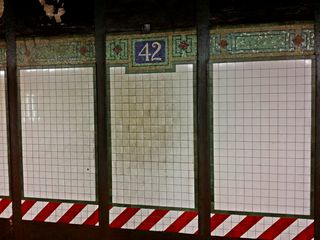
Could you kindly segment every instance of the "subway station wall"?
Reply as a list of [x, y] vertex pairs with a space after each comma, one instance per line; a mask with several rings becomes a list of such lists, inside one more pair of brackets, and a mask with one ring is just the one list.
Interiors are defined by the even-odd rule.
[[[314, 34], [312, 24], [281, 25], [266, 25], [254, 27], [215, 29], [210, 32], [209, 94], [210, 98], [211, 175], [212, 199], [211, 228], [212, 236], [291, 239], [298, 237], [312, 239], [314, 230], [313, 219], [312, 179], [313, 123], [314, 116], [313, 49]], [[137, 229], [147, 231], [162, 231], [194, 234], [198, 233], [197, 190], [197, 91], [196, 70], [197, 40], [195, 31], [176, 31], [143, 35], [111, 35], [106, 37], [107, 87], [107, 99], [103, 99], [110, 108], [105, 124], [109, 131], [110, 144], [104, 147], [110, 149], [110, 176], [104, 176], [110, 183], [109, 222], [110, 228]], [[79, 37], [72, 36], [61, 38], [44, 38], [18, 39], [17, 48], [22, 134], [22, 162], [23, 198], [21, 204], [23, 220], [72, 224], [99, 225], [99, 214], [97, 192], [97, 160], [95, 142], [96, 124], [95, 61], [94, 40], [91, 36]], [[0, 71], [0, 149], [0, 217], [11, 218], [8, 158], [5, 71]], [[0, 51], [0, 66], [5, 66], [4, 53]]]
[[0, 115], [1, 113], [0, 120], [0, 134], [1, 132], [0, 141], [0, 196], [9, 196], [9, 177], [8, 156], [8, 152], [7, 131], [7, 118], [6, 97], [6, 96], [5, 73], [6, 72], [2, 70], [1, 72], [0, 70]]
[[112, 150], [112, 200], [115, 203], [169, 207], [188, 208], [195, 208], [195, 197], [194, 132], [193, 105], [194, 73], [192, 64], [176, 65], [176, 73], [168, 73], [125, 74], [125, 67], [110, 67], [111, 138]]
[[24, 196], [28, 198], [57, 199], [85, 201], [96, 201], [96, 183], [95, 178], [96, 174], [95, 157], [95, 130], [94, 111], [93, 68], [89, 67], [75, 68], [45, 68], [20, 70], [20, 89], [23, 159], [23, 170]]
[[234, 211], [261, 212], [285, 214], [310, 215], [311, 205], [311, 154], [312, 82], [311, 59], [304, 60], [291, 60], [219, 63], [213, 64], [213, 106], [214, 174], [215, 192], [214, 199], [215, 209]]

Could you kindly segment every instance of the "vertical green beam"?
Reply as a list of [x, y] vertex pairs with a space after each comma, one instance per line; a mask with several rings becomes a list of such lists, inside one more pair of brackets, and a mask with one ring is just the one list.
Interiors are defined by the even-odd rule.
[[10, 185], [13, 210], [13, 216], [12, 220], [14, 232], [14, 239], [21, 239], [21, 228], [22, 216], [21, 212], [22, 182], [21, 176], [22, 168], [22, 141], [21, 137], [20, 104], [18, 91], [17, 68], [16, 45], [15, 20], [15, 7], [18, 3], [14, 0], [4, 0], [5, 8], [5, 24], [6, 34], [5, 32], [7, 52], [6, 50], [7, 72], [7, 76], [6, 80], [7, 90], [8, 120], [9, 157], [10, 173]]
[[95, 0], [95, 46], [96, 68], [96, 144], [98, 175], [98, 188], [99, 210], [99, 221], [101, 232], [101, 237], [106, 239], [109, 227], [108, 225], [109, 221], [108, 207], [109, 193], [108, 189], [110, 184], [108, 174], [108, 162], [110, 161], [108, 153], [109, 149], [108, 147], [107, 128], [107, 110], [108, 112], [106, 101], [106, 39], [105, 41], [106, 33], [106, 0]]
[[198, 170], [198, 200], [199, 222], [199, 236], [201, 240], [210, 239], [210, 170], [209, 147], [209, 114], [208, 81], [208, 67], [210, 52], [209, 29], [209, 0], [196, 0], [196, 11], [197, 43], [197, 116], [197, 148]]
[[316, 131], [316, 145], [315, 149], [314, 180], [314, 207], [315, 229], [315, 239], [318, 240], [320, 239], [320, 209], [319, 205], [320, 201], [320, 0], [315, 0], [315, 46], [315, 71], [316, 93], [316, 125], [315, 123]]

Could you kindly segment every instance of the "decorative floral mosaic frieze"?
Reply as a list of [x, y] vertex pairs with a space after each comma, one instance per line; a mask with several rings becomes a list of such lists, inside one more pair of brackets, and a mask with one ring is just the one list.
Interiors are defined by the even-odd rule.
[[107, 60], [113, 61], [122, 60], [128, 60], [128, 40], [126, 39], [121, 39], [117, 40], [116, 38], [116, 40], [108, 42], [107, 43], [106, 48], [106, 52]]
[[6, 43], [3, 41], [1, 41], [0, 44], [0, 66], [3, 67], [6, 65]]
[[246, 58], [270, 56], [278, 56], [309, 55], [313, 54], [314, 37], [313, 26], [311, 25], [298, 25], [279, 26], [256, 26], [248, 28], [215, 29], [211, 33], [211, 59], [230, 58]]
[[[295, 25], [258, 25], [249, 27], [231, 28], [218, 28], [210, 32], [210, 51], [211, 59], [240, 58], [239, 59], [257, 57], [307, 55], [313, 55], [314, 35], [312, 24], [297, 24]], [[168, 57], [168, 62], [167, 66], [172, 66], [173, 62], [195, 61], [197, 54], [197, 42], [196, 31], [180, 32], [156, 34], [138, 35], [132, 35], [114, 36], [107, 40], [107, 58], [110, 64], [128, 64], [129, 68], [144, 70], [139, 64], [132, 64], [133, 58], [132, 44], [132, 39], [136, 38], [143, 39], [158, 39], [159, 35], [168, 39], [167, 53]], [[163, 64], [158, 62], [147, 64], [151, 67], [159, 67], [160, 70], [164, 68]], [[121, 45], [120, 42], [127, 43]]]
[[219, 55], [221, 52], [221, 40], [222, 42], [220, 34], [211, 34], [210, 37], [210, 55]]
[[106, 55], [107, 63], [111, 65], [118, 64], [127, 64], [130, 70], [141, 72], [148, 71], [148, 72], [168, 70], [173, 70], [173, 62], [192, 61], [196, 60], [197, 48], [197, 40], [195, 31], [191, 31], [189, 32], [174, 32], [150, 34], [122, 35], [107, 36], [106, 41]]
[[[240, 58], [238, 59], [257, 57], [307, 55], [312, 55], [314, 50], [314, 32], [312, 24], [297, 24], [295, 25], [284, 25], [280, 26], [270, 25], [259, 25], [243, 28], [219, 28], [215, 29], [210, 32], [210, 54], [212, 60], [216, 60], [228, 58]], [[197, 41], [196, 31], [179, 31], [149, 34], [121, 35], [107, 35], [106, 44], [106, 62], [111, 65], [120, 64], [127, 64], [131, 70], [144, 71], [155, 71], [172, 70], [173, 63], [195, 61], [197, 54]], [[95, 64], [95, 59], [94, 36], [88, 36], [76, 37], [68, 36], [70, 37], [50, 38], [37, 38], [19, 39], [17, 42], [17, 54], [18, 66], [51, 65]], [[137, 54], [141, 56], [147, 56], [146, 60], [151, 60], [154, 53], [153, 59], [158, 59], [161, 52], [163, 61], [152, 61], [143, 64], [134, 62], [135, 58], [133, 54], [135, 39], [142, 41], [150, 41], [145, 43]], [[5, 66], [6, 57], [5, 52], [5, 42], [0, 43], [0, 65]], [[162, 48], [156, 53], [158, 47]]]
[[95, 56], [94, 43], [93, 38], [86, 38], [63, 38], [55, 39], [57, 38], [47, 39], [42, 38], [34, 39], [25, 39], [17, 41], [17, 60], [19, 66], [46, 65], [51, 65], [84, 64], [91, 64], [95, 62]]
[[197, 39], [195, 34], [191, 34], [187, 35], [182, 34], [180, 35], [175, 35], [171, 38], [173, 38], [173, 48], [172, 53], [173, 57], [185, 57], [196, 56], [197, 52]]
[[239, 33], [232, 33], [228, 34], [227, 39], [227, 43], [228, 41], [227, 47], [228, 53], [232, 54], [243, 53], [266, 52], [275, 52], [273, 51], [281, 52], [285, 51], [290, 52], [295, 50], [293, 41], [295, 37], [295, 31], [272, 31], [270, 32], [261, 32]]
[[307, 51], [313, 51], [314, 49], [314, 30], [312, 29], [303, 29], [301, 32], [301, 36], [303, 40], [302, 44], [301, 45], [302, 50]]

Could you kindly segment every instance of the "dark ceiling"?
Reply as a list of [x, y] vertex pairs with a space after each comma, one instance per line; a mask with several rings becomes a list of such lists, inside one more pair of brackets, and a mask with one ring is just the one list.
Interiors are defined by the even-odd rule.
[[[123, 32], [139, 31], [144, 23], [151, 23], [151, 31], [181, 28], [191, 28], [195, 26], [195, 9], [196, 1], [190, 2], [191, 1], [169, 0], [118, 0], [114, 1], [108, 1], [106, 26], [109, 32]], [[252, 0], [230, 0], [228, 1], [210, 1], [210, 8], [211, 16], [210, 21], [211, 25], [226, 25], [247, 24], [304, 21], [313, 21], [314, 0], [270, 0], [266, 1]], [[94, 0], [46, 0], [48, 4], [53, 4], [57, 1], [64, 1], [64, 7], [66, 12], [62, 18], [62, 24], [56, 24], [54, 20], [50, 20], [46, 15], [38, 0], [9, 0], [18, 2], [15, 4], [17, 19], [17, 31], [19, 35], [52, 35], [74, 33], [90, 33], [93, 31], [94, 15]], [[0, 23], [1, 28], [0, 32], [4, 33], [3, 17]]]

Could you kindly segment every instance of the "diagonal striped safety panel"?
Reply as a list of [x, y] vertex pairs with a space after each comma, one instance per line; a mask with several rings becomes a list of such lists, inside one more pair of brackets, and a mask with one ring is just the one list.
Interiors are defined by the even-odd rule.
[[10, 199], [4, 198], [0, 198], [0, 218], [7, 218], [5, 219], [11, 218], [12, 214], [12, 201]]
[[[269, 240], [273, 239], [278, 240], [310, 240], [314, 239], [314, 220], [283, 217], [250, 216], [240, 215], [218, 214], [211, 214], [211, 219], [210, 223], [212, 236], [222, 236], [228, 238], [239, 238], [262, 239]], [[182, 211], [159, 209], [155, 209], [133, 208], [110, 206], [109, 211], [109, 226], [112, 228], [133, 229], [147, 231], [174, 232], [177, 233], [194, 234], [198, 234], [198, 213], [195, 211]], [[99, 225], [99, 220], [98, 205], [77, 203], [51, 202], [28, 200], [23, 200], [21, 207], [23, 220], [31, 221], [86, 225]], [[0, 199], [0, 218], [10, 218], [12, 214], [12, 205], [11, 200], [5, 199]]]
[[223, 214], [211, 214], [211, 236], [220, 236], [234, 238], [239, 238], [262, 239], [269, 240], [273, 239], [282, 240], [310, 240], [314, 238], [314, 220], [310, 219], [303, 219], [280, 217], [282, 218], [276, 217], [250, 216], [233, 215]]
[[[211, 214], [211, 236], [222, 236], [228, 238], [239, 238], [288, 240], [310, 240], [314, 238], [314, 220], [310, 219], [302, 219], [281, 217], [249, 216], [222, 214]], [[112, 207], [110, 210], [110, 227], [115, 228], [132, 229], [150, 231], [162, 231], [181, 233], [194, 234], [198, 234], [198, 216], [197, 212], [191, 211], [177, 211], [157, 209], [127, 208], [123, 207]]]
[[184, 233], [193, 234], [197, 231], [198, 227], [198, 213], [195, 211], [177, 211], [173, 210], [153, 209], [132, 208], [118, 207], [112, 207], [110, 210], [110, 227], [113, 228], [134, 229], [138, 230], [153, 231], [169, 232]]
[[55, 202], [51, 202], [28, 200], [23, 200], [21, 205], [22, 215], [22, 219], [27, 221], [31, 221], [46, 222], [67, 224], [88, 225], [93, 225], [98, 226], [99, 222], [98, 209], [98, 205], [90, 204], [75, 203]]

